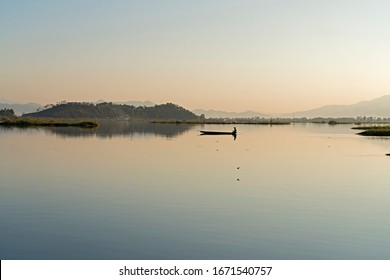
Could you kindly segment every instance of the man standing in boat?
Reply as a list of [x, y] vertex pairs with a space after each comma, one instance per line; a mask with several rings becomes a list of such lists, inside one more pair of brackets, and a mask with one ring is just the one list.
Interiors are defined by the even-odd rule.
[[237, 130], [235, 126], [232, 132], [232, 134], [237, 134]]

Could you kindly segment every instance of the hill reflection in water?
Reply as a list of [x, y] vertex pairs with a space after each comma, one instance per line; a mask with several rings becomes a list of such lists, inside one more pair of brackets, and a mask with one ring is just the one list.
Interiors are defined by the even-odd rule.
[[109, 138], [121, 136], [127, 136], [140, 135], [144, 136], [151, 135], [170, 138], [176, 137], [191, 129], [192, 125], [174, 124], [156, 124], [145, 122], [131, 122], [127, 121], [105, 120], [99, 120], [99, 127], [92, 129], [85, 129], [76, 127], [60, 128], [49, 128], [45, 130], [56, 135], [63, 138], [70, 137], [96, 137]]

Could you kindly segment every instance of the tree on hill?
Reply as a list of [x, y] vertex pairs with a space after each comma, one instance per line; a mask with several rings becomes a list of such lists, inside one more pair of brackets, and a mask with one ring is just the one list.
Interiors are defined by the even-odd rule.
[[6, 109], [1, 109], [0, 112], [0, 117], [14, 117], [15, 115], [15, 114], [13, 109], [9, 109], [5, 108]]

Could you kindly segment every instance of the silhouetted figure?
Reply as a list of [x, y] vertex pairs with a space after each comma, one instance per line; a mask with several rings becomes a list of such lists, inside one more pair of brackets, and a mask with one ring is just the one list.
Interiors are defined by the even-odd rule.
[[232, 132], [233, 134], [237, 134], [237, 130], [235, 126]]

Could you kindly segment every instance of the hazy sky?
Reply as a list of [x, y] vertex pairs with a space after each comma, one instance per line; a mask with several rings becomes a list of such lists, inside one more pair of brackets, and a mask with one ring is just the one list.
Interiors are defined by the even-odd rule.
[[327, 104], [347, 104], [375, 98], [390, 93], [390, 1], [296, 0], [234, 0], [158, 0], [113, 0], [109, 1], [89, 0], [44, 1], [36, 0], [1, 0], [0, 5], [0, 99], [18, 102], [36, 102], [44, 104], [65, 100], [70, 101], [94, 101], [101, 99], [113, 101], [148, 100], [158, 103], [171, 101], [190, 109], [200, 108], [236, 111], [253, 110], [264, 112], [286, 112], [308, 109]]

